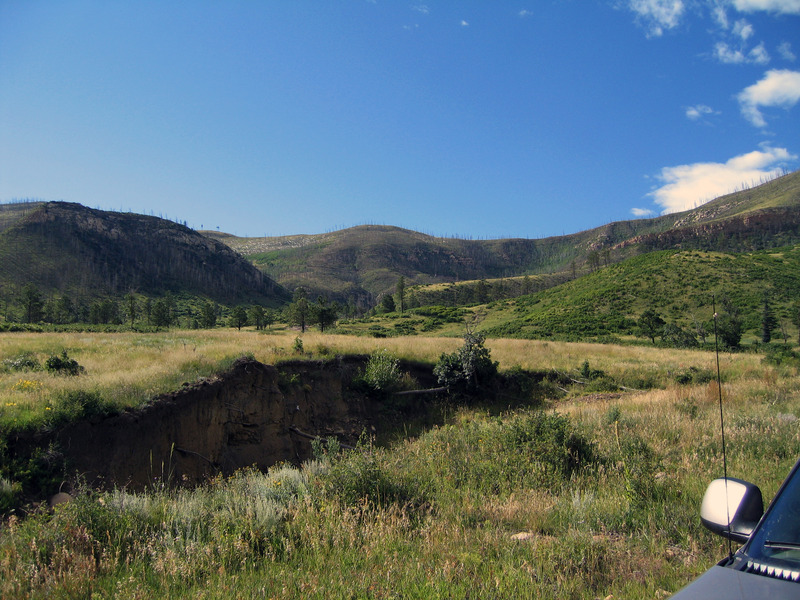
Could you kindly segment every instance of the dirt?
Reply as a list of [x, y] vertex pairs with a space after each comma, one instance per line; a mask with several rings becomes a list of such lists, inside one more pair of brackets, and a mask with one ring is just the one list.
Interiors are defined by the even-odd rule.
[[312, 456], [311, 436], [335, 437], [344, 444], [355, 444], [362, 432], [373, 428], [381, 411], [380, 403], [347, 387], [363, 367], [364, 357], [347, 357], [324, 361], [299, 361], [270, 366], [251, 359], [239, 359], [229, 371], [214, 378], [184, 385], [181, 390], [155, 398], [146, 408], [72, 424], [60, 430], [16, 445], [18, 450], [28, 444], [42, 446], [54, 441], [64, 455], [72, 473], [78, 472], [91, 485], [101, 487], [125, 486], [130, 489], [142, 489], [154, 482], [167, 480], [192, 484], [219, 474], [227, 475], [243, 467], [254, 466], [264, 469], [281, 462], [298, 463]]

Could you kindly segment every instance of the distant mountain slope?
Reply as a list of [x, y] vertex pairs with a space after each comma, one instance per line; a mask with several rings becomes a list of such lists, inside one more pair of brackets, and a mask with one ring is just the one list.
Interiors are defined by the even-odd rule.
[[150, 295], [158, 295], [168, 292], [198, 295], [224, 303], [251, 300], [277, 305], [287, 298], [287, 292], [242, 257], [223, 244], [176, 223], [155, 217], [90, 209], [75, 203], [49, 202], [0, 206], [0, 284], [7, 290], [32, 282], [43, 292], [69, 293], [87, 297], [124, 294], [130, 291]]
[[[289, 289], [302, 285], [314, 292], [328, 293], [369, 303], [379, 294], [392, 290], [402, 274], [410, 285], [555, 273], [563, 273], [573, 277], [644, 252], [674, 248], [688, 248], [739, 252], [800, 243], [800, 172], [795, 172], [750, 189], [718, 198], [693, 210], [652, 218], [616, 222], [575, 234], [539, 239], [471, 240], [435, 237], [391, 226], [360, 226], [324, 234], [258, 238], [243, 238], [211, 232], [204, 233], [229, 245]], [[555, 276], [554, 282], [564, 280]]]

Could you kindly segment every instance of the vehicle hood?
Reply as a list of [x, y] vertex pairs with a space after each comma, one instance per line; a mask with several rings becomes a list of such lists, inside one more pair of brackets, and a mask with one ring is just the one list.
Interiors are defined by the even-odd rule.
[[800, 598], [800, 584], [770, 577], [743, 572], [720, 566], [714, 566], [699, 578], [672, 596], [672, 600], [693, 600], [697, 599], [710, 600], [718, 599], [735, 600], [766, 598], [781, 600]]

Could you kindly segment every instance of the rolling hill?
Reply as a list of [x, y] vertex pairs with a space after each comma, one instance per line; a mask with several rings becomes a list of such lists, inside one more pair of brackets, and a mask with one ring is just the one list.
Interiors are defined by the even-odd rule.
[[30, 282], [44, 293], [67, 294], [86, 298], [120, 296], [131, 291], [148, 296], [159, 296], [168, 292], [194, 295], [227, 304], [248, 301], [258, 301], [266, 305], [279, 306], [289, 297], [285, 290], [230, 248], [185, 226], [160, 218], [136, 214], [94, 210], [78, 204], [61, 202], [37, 202], [0, 205], [0, 289], [13, 292]]
[[412, 285], [537, 275], [554, 285], [596, 269], [647, 252], [669, 249], [692, 249], [727, 252], [748, 252], [800, 242], [800, 172], [793, 172], [758, 186], [721, 197], [692, 210], [653, 218], [616, 222], [575, 234], [539, 239], [473, 240], [435, 237], [391, 226], [365, 225], [322, 234], [258, 238], [245, 238], [211, 232], [205, 234], [226, 244], [246, 257], [275, 280], [290, 289], [302, 285], [314, 293], [324, 293], [362, 305], [372, 305], [380, 294], [391, 292], [401, 275]]
[[[601, 335], [607, 328], [601, 324], [620, 315], [635, 314], [644, 304], [643, 295], [631, 296], [633, 290], [658, 279], [640, 261], [657, 260], [661, 251], [728, 253], [744, 263], [764, 261], [758, 251], [784, 246], [793, 258], [793, 246], [800, 243], [800, 172], [795, 172], [758, 186], [713, 200], [691, 211], [653, 218], [617, 222], [569, 235], [538, 239], [477, 240], [436, 237], [392, 226], [367, 225], [321, 234], [246, 239], [218, 232], [198, 232], [172, 221], [136, 214], [95, 210], [65, 202], [37, 202], [0, 205], [0, 297], [13, 298], [29, 282], [47, 294], [66, 294], [86, 298], [119, 297], [131, 291], [150, 297], [168, 293], [211, 299], [226, 306], [255, 302], [268, 306], [285, 305], [293, 288], [304, 285], [312, 299], [319, 293], [367, 309], [383, 294], [392, 292], [402, 275], [417, 304], [468, 305], [538, 293], [534, 300], [520, 300], [514, 315], [497, 316], [490, 325], [498, 334], [545, 335], [557, 331], [560, 318], [572, 333], [584, 331], [571, 313], [597, 316], [584, 328], [587, 335]], [[670, 290], [708, 288], [711, 275], [705, 270], [676, 270], [678, 278]], [[750, 279], [777, 290], [782, 302], [798, 292], [793, 282], [785, 293], [771, 280], [786, 277], [776, 262], [768, 279], [760, 280], [754, 272], [734, 280], [745, 286]], [[700, 261], [686, 258], [664, 263], [676, 266]], [[783, 261], [784, 268], [799, 266]], [[553, 308], [544, 310], [551, 297]], [[625, 301], [636, 309], [628, 312]], [[611, 291], [599, 294], [604, 285]], [[620, 323], [613, 330], [626, 330]]]

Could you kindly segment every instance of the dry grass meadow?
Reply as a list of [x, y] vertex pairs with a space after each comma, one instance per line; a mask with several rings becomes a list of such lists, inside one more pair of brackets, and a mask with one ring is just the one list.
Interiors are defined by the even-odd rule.
[[[586, 373], [603, 373], [594, 383], [576, 383], [549, 400], [543, 408], [453, 407], [445, 424], [381, 448], [366, 440], [353, 452], [322, 451], [305, 465], [277, 465], [267, 473], [246, 471], [192, 490], [172, 488], [167, 481], [146, 493], [82, 491], [74, 501], [55, 511], [7, 517], [0, 526], [0, 596], [7, 598], [665, 598], [724, 556], [726, 545], [699, 525], [698, 511], [705, 485], [722, 471], [719, 443], [719, 394], [714, 353], [647, 347], [489, 339], [486, 344], [502, 369], [555, 370], [579, 382]], [[65, 350], [87, 370], [77, 378], [4, 368], [0, 374], [0, 421], [5, 427], [41, 416], [56, 396], [73, 388], [93, 390], [121, 405], [136, 405], [199, 377], [209, 377], [243, 353], [268, 363], [297, 357], [297, 331], [173, 331], [154, 334], [3, 334], [0, 338], [0, 361], [30, 354], [40, 361]], [[800, 453], [800, 381], [796, 367], [767, 365], [758, 353], [720, 355], [730, 474], [760, 484], [768, 501]], [[304, 355], [313, 358], [386, 349], [398, 357], [432, 362], [461, 345], [459, 338], [373, 338], [307, 333], [301, 336]]]

